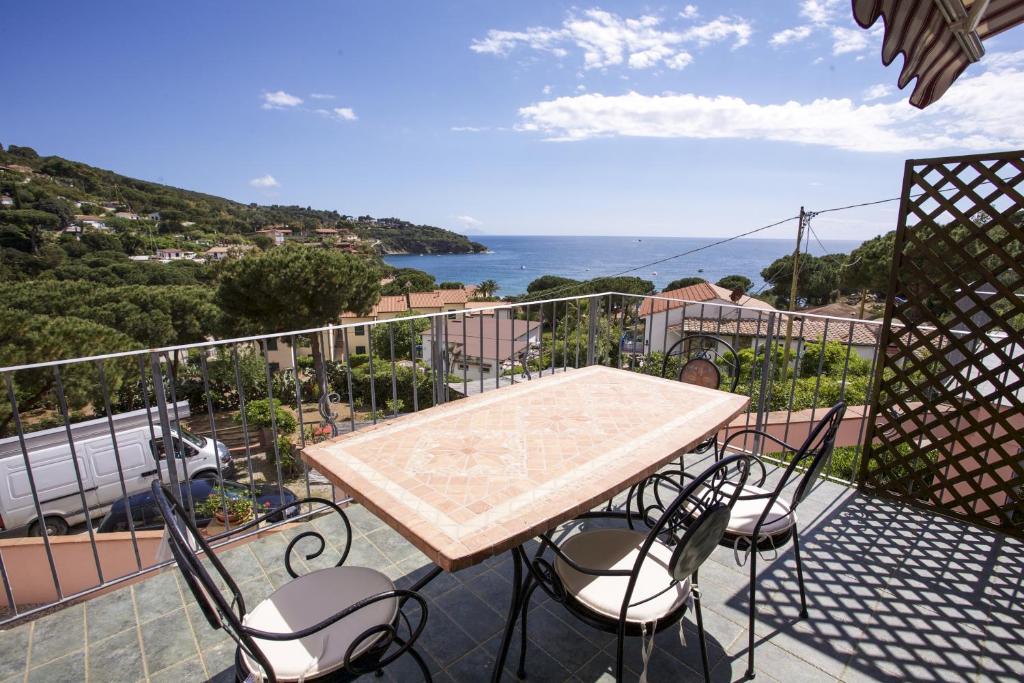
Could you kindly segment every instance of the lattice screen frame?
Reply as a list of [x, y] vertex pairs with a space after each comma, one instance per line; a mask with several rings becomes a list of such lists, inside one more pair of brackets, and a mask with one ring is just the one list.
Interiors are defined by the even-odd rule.
[[1024, 224], [1017, 224], [1024, 212], [1024, 151], [907, 161], [881, 340], [865, 443], [858, 479], [862, 490], [1024, 537], [1024, 323]]

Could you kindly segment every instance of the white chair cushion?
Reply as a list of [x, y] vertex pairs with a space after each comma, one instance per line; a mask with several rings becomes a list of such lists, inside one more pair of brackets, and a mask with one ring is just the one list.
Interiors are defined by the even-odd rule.
[[[294, 632], [321, 622], [364, 598], [395, 589], [392, 581], [382, 573], [363, 567], [333, 567], [315, 571], [291, 581], [278, 589], [246, 615], [243, 621], [245, 626], [269, 632]], [[313, 635], [300, 639], [285, 641], [256, 640], [257, 645], [269, 661], [278, 680], [291, 681], [323, 675], [343, 666], [346, 651], [359, 634], [374, 626], [391, 623], [397, 615], [399, 601], [393, 598], [379, 601], [361, 609]], [[384, 635], [379, 634], [366, 639], [355, 651], [356, 655], [363, 653]], [[253, 672], [261, 671], [260, 665], [243, 650], [242, 655], [249, 670]]]
[[[744, 499], [743, 496], [771, 494], [770, 490], [750, 485], [744, 485], [741, 496], [736, 502], [732, 510], [726, 533], [732, 536], [752, 536], [755, 528], [763, 513], [768, 502], [769, 498]], [[796, 523], [796, 515], [791, 509], [789, 503], [780, 496], [773, 503], [769, 513], [760, 529], [760, 536], [776, 536], [786, 532]], [[726, 483], [723, 487], [730, 485]]]
[[[674, 584], [669, 568], [673, 550], [656, 540], [641, 567], [626, 616], [627, 622], [650, 623], [667, 615], [684, 603], [690, 594], [689, 579]], [[578, 533], [566, 540], [559, 548], [578, 565], [588, 568], [606, 570], [632, 570], [647, 535], [636, 531], [621, 529], [600, 529]], [[619, 618], [629, 578], [590, 575], [577, 571], [560, 558], [556, 558], [555, 570], [567, 592], [580, 603], [596, 613], [614, 619]]]

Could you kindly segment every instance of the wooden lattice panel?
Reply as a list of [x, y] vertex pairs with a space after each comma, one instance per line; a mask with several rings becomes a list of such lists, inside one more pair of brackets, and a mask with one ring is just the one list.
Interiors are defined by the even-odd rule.
[[883, 351], [860, 474], [861, 488], [1019, 535], [1024, 533], [1024, 245], [1024, 152], [907, 161], [881, 347]]

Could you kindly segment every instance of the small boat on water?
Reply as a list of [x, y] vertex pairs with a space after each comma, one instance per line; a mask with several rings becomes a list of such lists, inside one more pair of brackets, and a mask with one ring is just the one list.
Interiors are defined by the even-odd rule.
[[525, 265], [521, 265], [521, 269], [524, 270], [526, 269], [526, 266]]

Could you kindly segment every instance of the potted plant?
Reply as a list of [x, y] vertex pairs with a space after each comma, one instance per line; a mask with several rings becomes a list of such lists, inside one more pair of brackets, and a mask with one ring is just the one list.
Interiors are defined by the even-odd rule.
[[215, 519], [220, 523], [238, 524], [248, 521], [253, 515], [253, 501], [246, 495], [229, 495], [221, 487], [213, 491], [209, 496], [196, 507], [197, 514], [201, 516]]
[[[273, 449], [273, 429], [275, 425], [278, 436], [289, 436], [295, 432], [298, 424], [294, 415], [289, 411], [283, 408], [280, 399], [273, 399], [273, 416], [271, 412], [271, 402], [267, 399], [258, 399], [246, 403], [245, 415], [248, 428], [258, 430], [261, 448], [267, 453]], [[241, 417], [237, 416], [236, 421], [241, 423]]]

